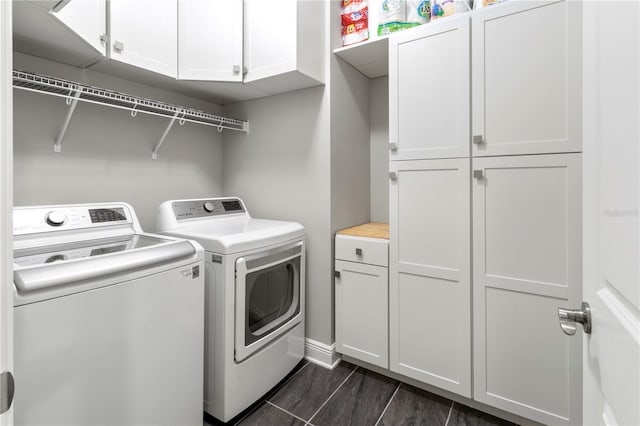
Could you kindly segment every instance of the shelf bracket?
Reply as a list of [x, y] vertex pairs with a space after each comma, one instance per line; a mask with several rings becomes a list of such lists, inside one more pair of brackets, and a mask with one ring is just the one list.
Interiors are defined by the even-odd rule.
[[67, 131], [69, 123], [77, 105], [79, 99], [82, 93], [82, 89], [78, 89], [73, 95], [73, 97], [69, 96], [68, 101], [71, 101], [69, 105], [70, 105], [67, 115], [63, 123], [63, 125], [57, 138], [54, 144], [53, 151], [58, 153], [61, 152], [61, 144], [64, 137]]
[[152, 159], [155, 160], [157, 159], [157, 154], [159, 150], [164, 142], [170, 130], [174, 124], [178, 117], [182, 112], [182, 111], [178, 110], [180, 111], [176, 111], [168, 125], [165, 130], [159, 141], [154, 149], [152, 153]]

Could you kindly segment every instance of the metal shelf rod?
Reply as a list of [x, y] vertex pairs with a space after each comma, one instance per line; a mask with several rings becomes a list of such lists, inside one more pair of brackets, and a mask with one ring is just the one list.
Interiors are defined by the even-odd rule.
[[157, 154], [164, 141], [165, 140], [167, 135], [174, 124], [180, 113], [181, 112], [177, 111], [166, 128], [158, 143], [157, 144], [152, 153], [152, 159], [155, 160], [157, 159]]
[[61, 152], [61, 144], [63, 139], [65, 135], [72, 116], [74, 112], [82, 92], [79, 90], [77, 90], [74, 95], [70, 104], [69, 110], [59, 134], [54, 144], [54, 149], [53, 147], [54, 152]]
[[70, 108], [54, 145], [54, 152], [60, 152], [61, 144], [78, 101], [113, 107], [130, 111], [133, 118], [138, 112], [172, 119], [152, 154], [152, 158], [156, 158], [159, 149], [178, 116], [181, 125], [187, 122], [216, 127], [219, 132], [224, 129], [249, 132], [249, 122], [220, 116], [193, 109], [129, 95], [122, 93], [65, 80], [21, 71], [13, 70], [13, 88], [66, 98]]
[[[186, 118], [180, 118], [183, 121], [219, 128], [231, 130], [242, 131], [248, 134], [248, 122], [244, 120], [242, 128], [228, 126], [224, 124], [212, 123]], [[109, 104], [89, 99], [84, 99], [80, 98], [78, 101], [100, 105], [105, 105], [111, 107], [130, 111], [134, 110], [133, 107], [124, 106]], [[45, 94], [58, 97], [66, 98], [70, 95], [48, 92], [44, 92], [39, 90], [23, 87], [14, 87], [14, 88], [32, 92]], [[172, 116], [165, 113], [160, 113], [152, 111], [148, 111], [139, 109], [135, 109], [135, 111], [141, 113], [162, 117], [167, 117], [171, 118]]]

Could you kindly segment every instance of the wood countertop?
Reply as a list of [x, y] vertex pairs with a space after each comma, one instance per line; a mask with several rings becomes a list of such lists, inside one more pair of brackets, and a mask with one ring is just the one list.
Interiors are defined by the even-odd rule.
[[342, 235], [373, 238], [389, 239], [389, 226], [387, 223], [372, 222], [344, 229], [337, 231], [336, 235]]

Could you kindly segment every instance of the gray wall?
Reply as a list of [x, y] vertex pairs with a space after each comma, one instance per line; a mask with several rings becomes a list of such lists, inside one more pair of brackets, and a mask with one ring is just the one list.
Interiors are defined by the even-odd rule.
[[302, 222], [307, 232], [307, 317], [306, 336], [329, 346], [334, 341], [333, 248], [334, 231], [369, 221], [370, 212], [369, 181], [369, 113], [369, 80], [333, 55], [332, 49], [340, 46], [340, 1], [326, 2], [327, 21], [331, 23], [326, 38], [326, 71], [329, 76], [325, 86], [307, 89], [225, 106], [225, 114], [239, 119], [249, 119], [251, 131], [249, 135], [228, 133], [224, 135], [224, 189], [226, 193], [242, 196], [253, 216]]
[[388, 144], [389, 140], [389, 114], [388, 104], [389, 100], [388, 85], [388, 76], [370, 80], [370, 167], [371, 221], [389, 223], [389, 182], [388, 178], [389, 156]]
[[250, 213], [256, 217], [295, 221], [301, 223], [306, 229], [307, 240], [306, 325], [306, 336], [327, 344], [333, 343], [332, 332], [331, 311], [332, 303], [330, 215], [328, 97], [325, 87], [315, 87], [226, 106], [225, 114], [237, 118], [250, 120], [250, 134], [228, 133], [224, 135], [224, 189], [227, 194], [240, 196], [246, 203]]
[[[68, 110], [65, 99], [21, 90], [14, 90], [14, 202], [16, 206], [25, 205], [123, 201], [132, 204], [145, 230], [154, 231], [157, 206], [164, 200], [178, 198], [222, 196], [223, 167], [222, 136], [212, 127], [189, 123], [174, 126], [168, 135], [156, 161], [151, 159], [151, 152], [168, 124], [168, 119], [139, 113], [133, 119], [128, 111], [80, 102], [77, 106], [62, 144], [62, 153], [53, 153], [53, 143], [58, 134]], [[15, 68], [82, 82], [131, 94], [196, 108], [213, 113], [220, 113], [220, 106], [109, 76], [21, 54], [14, 54]]]

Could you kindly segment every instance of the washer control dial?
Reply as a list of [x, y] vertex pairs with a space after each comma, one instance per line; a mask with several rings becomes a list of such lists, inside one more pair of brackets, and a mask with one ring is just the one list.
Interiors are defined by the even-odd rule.
[[215, 207], [215, 205], [211, 202], [205, 202], [203, 206], [205, 210], [205, 211], [209, 212], [213, 212]]
[[67, 218], [65, 214], [61, 212], [55, 211], [53, 211], [48, 213], [46, 217], [46, 221], [49, 225], [54, 226], [59, 226], [63, 225], [66, 221]]

